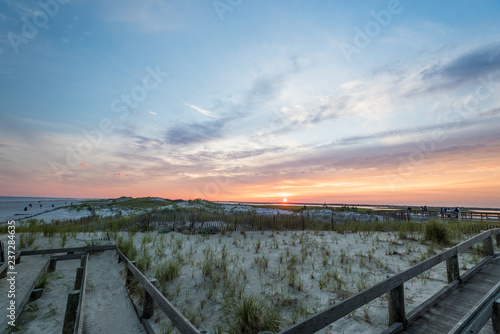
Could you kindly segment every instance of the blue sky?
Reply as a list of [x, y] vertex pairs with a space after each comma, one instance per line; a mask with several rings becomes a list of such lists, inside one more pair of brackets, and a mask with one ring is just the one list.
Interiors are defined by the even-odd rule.
[[357, 203], [390, 203], [403, 202], [499, 206], [493, 195], [500, 181], [498, 159], [499, 138], [498, 131], [500, 76], [500, 4], [496, 1], [251, 1], [247, 0], [195, 1], [5, 1], [0, 1], [0, 195], [112, 197], [120, 195], [275, 201], [289, 196], [290, 200]]

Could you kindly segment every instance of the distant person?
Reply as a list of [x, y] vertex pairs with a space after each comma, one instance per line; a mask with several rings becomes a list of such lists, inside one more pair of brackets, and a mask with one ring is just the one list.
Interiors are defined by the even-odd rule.
[[24, 207], [24, 211], [27, 211], [27, 207]]
[[32, 204], [30, 202], [29, 207], [32, 207]]
[[440, 214], [443, 219], [444, 217], [444, 210], [442, 206], [440, 209]]
[[42, 204], [40, 204], [40, 210], [42, 208]]
[[412, 219], [411, 218], [411, 214], [412, 208], [410, 207], [407, 208], [407, 212], [408, 220]]

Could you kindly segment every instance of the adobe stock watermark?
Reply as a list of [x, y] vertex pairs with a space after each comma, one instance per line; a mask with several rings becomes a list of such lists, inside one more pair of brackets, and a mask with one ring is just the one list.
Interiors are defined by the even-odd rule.
[[116, 119], [104, 118], [99, 122], [99, 126], [90, 131], [84, 130], [81, 131], [83, 138], [75, 145], [67, 145], [65, 149], [65, 161], [62, 163], [55, 161], [49, 163], [58, 178], [59, 182], [64, 182], [64, 176], [70, 174], [74, 168], [81, 166], [89, 167], [83, 163], [84, 158], [89, 156], [93, 152], [103, 143], [105, 135], [111, 134], [114, 128], [114, 123], [118, 121], [124, 121], [130, 114], [131, 110], [137, 108], [140, 102], [144, 101], [147, 97], [148, 93], [156, 89], [170, 73], [162, 72], [158, 64], [155, 69], [148, 66], [145, 69], [147, 73], [143, 78], [141, 84], [135, 86], [127, 93], [112, 101], [110, 107], [111, 111], [119, 116]]
[[256, 134], [249, 139], [254, 142], [260, 145], [263, 145], [270, 142], [274, 140], [277, 133], [278, 132], [290, 126], [290, 123], [285, 120], [281, 117], [274, 113], [268, 120], [268, 126], [264, 127], [257, 131], [256, 130]]
[[468, 95], [464, 102], [457, 102], [452, 106], [444, 110], [439, 117], [443, 126], [435, 131], [433, 131], [429, 137], [416, 143], [416, 150], [412, 152], [406, 157], [398, 156], [399, 164], [396, 174], [386, 173], [386, 180], [392, 191], [396, 191], [396, 186], [402, 182], [409, 174], [414, 172], [417, 168], [423, 164], [430, 154], [435, 153], [439, 143], [448, 138], [446, 131], [472, 120], [472, 116], [476, 115], [479, 110], [481, 102], [486, 100], [493, 96], [494, 93], [500, 90], [500, 71], [496, 71], [485, 76], [478, 77], [478, 83], [473, 91]]
[[38, 1], [37, 3], [40, 9], [37, 9], [33, 14], [31, 18], [26, 17], [22, 17], [21, 20], [24, 23], [21, 29], [20, 33], [9, 32], [7, 37], [16, 55], [19, 51], [19, 46], [22, 44], [26, 44], [38, 35], [40, 29], [45, 28], [49, 22], [50, 18], [54, 18], [60, 11], [60, 5], [68, 4], [71, 0], [47, 0], [45, 1]]
[[194, 188], [193, 191], [195, 195], [195, 199], [206, 199], [208, 200], [213, 199], [220, 194], [220, 191], [227, 187], [231, 181], [230, 177], [226, 176], [221, 177], [219, 176], [215, 176], [211, 177], [212, 181], [205, 183], [201, 189], [198, 187]]
[[243, 0], [216, 0], [212, 2], [212, 4], [218, 16], [221, 21], [224, 21], [224, 14], [227, 12], [231, 12], [236, 8], [242, 4]]
[[392, 21], [393, 16], [401, 14], [404, 8], [399, 0], [389, 0], [386, 7], [388, 9], [383, 9], [379, 11], [371, 10], [370, 14], [373, 19], [366, 23], [363, 28], [356, 26], [352, 27], [355, 33], [352, 44], [346, 43], [340, 43], [339, 46], [347, 62], [351, 63], [353, 54], [360, 54], [362, 49], [364, 49], [370, 45], [373, 39], [380, 35], [383, 29], [388, 27]]

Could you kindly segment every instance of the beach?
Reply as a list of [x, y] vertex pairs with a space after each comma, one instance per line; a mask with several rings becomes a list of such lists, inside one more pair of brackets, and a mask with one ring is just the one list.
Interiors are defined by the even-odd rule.
[[32, 218], [47, 220], [49, 222], [53, 219], [76, 219], [89, 214], [87, 213], [67, 210], [65, 207], [82, 203], [85, 199], [66, 198], [62, 198], [16, 197], [0, 197], [0, 223], [4, 223], [10, 220], [22, 220]]

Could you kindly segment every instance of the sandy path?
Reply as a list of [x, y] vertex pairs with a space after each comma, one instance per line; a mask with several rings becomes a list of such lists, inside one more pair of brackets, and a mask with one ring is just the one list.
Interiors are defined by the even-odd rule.
[[56, 270], [48, 275], [50, 281], [45, 288], [41, 298], [31, 303], [27, 311], [23, 313], [22, 322], [23, 333], [30, 334], [44, 334], [61, 333], [63, 326], [67, 300], [67, 296], [69, 291], [73, 290], [76, 273], [76, 268], [80, 266], [80, 260], [67, 260], [63, 261], [57, 261]]
[[[40, 255], [38, 256], [26, 256], [21, 258], [21, 262], [16, 265], [15, 269], [17, 273], [16, 278], [15, 291], [16, 299], [15, 297], [16, 307], [25, 299], [27, 295], [31, 293], [30, 288], [32, 284], [46, 263], [49, 257], [44, 257]], [[9, 287], [9, 282], [4, 278], [0, 280], [0, 332], [7, 328], [7, 323], [9, 320], [6, 316], [7, 308], [10, 302], [8, 297]], [[16, 318], [16, 324], [19, 320], [19, 317]], [[15, 313], [19, 313], [19, 309], [17, 309]]]
[[84, 313], [84, 323], [83, 332], [88, 334], [93, 333], [99, 334], [106, 333], [146, 333], [136, 315], [125, 288], [124, 278], [121, 277], [122, 266], [118, 262], [118, 258], [115, 251], [106, 251], [96, 254], [92, 254], [89, 258], [87, 282], [87, 288]]

